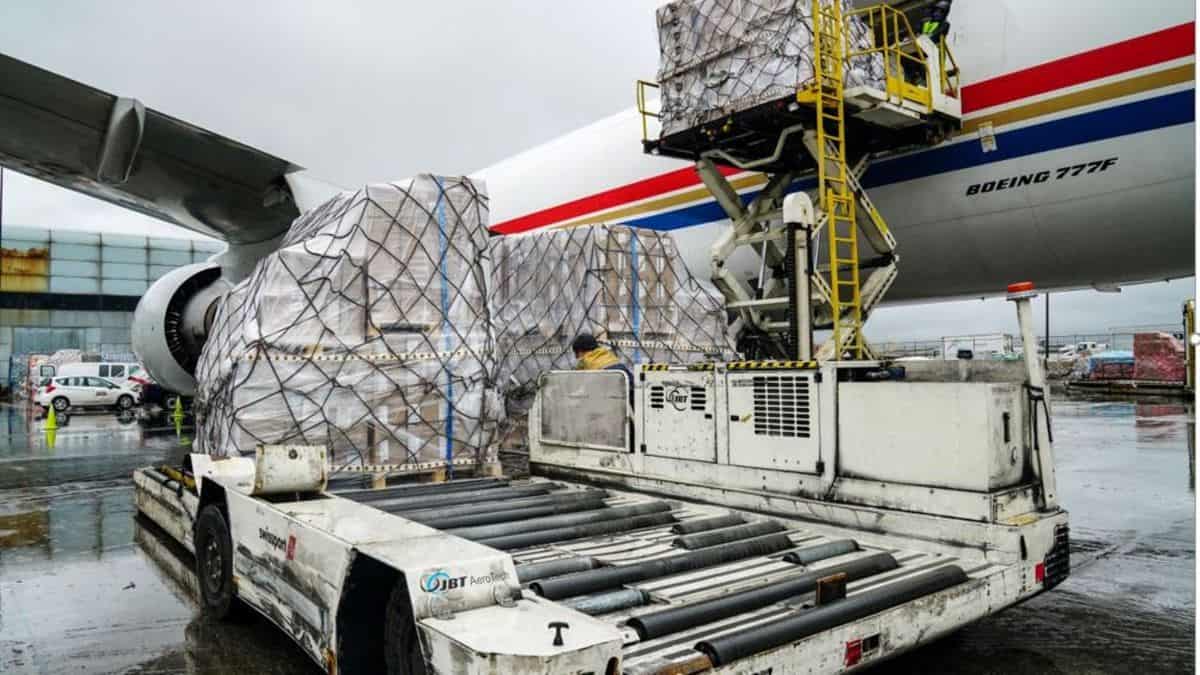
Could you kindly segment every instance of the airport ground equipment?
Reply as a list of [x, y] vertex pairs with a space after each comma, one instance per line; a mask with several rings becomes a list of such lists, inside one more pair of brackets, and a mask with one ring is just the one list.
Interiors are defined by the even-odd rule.
[[[892, 4], [873, 5], [847, 12], [839, 0], [812, 0], [810, 14], [813, 77], [786, 97], [763, 101], [711, 118], [691, 128], [664, 127], [656, 137], [648, 120], [662, 116], [651, 108], [649, 91], [658, 84], [638, 82], [638, 107], [643, 116], [643, 145], [647, 153], [692, 160], [701, 179], [733, 224], [711, 247], [712, 279], [737, 317], [735, 332], [769, 338], [772, 352], [803, 361], [812, 358], [810, 318], [815, 327], [832, 329], [832, 336], [816, 355], [819, 360], [873, 358], [862, 334], [863, 324], [898, 275], [897, 241], [860, 182], [873, 157], [938, 142], [961, 125], [957, 66], [943, 39], [936, 42], [912, 30], [909, 15]], [[728, 178], [730, 169], [764, 172], [768, 181], [754, 198], [745, 200]], [[760, 259], [758, 279], [739, 279], [726, 263], [734, 256], [750, 253]], [[847, 82], [850, 64], [877, 59], [881, 72], [880, 81]], [[724, 52], [701, 50], [688, 67], [694, 70], [715, 69]], [[871, 38], [859, 45], [850, 38], [851, 26], [865, 28]], [[739, 44], [733, 30], [714, 42]], [[812, 195], [789, 210], [787, 202], [811, 191]], [[860, 251], [860, 233], [873, 253], [869, 257]], [[823, 228], [827, 234], [824, 254], [818, 245]], [[753, 89], [750, 82], [732, 88]]]
[[[135, 474], [137, 508], [179, 553], [175, 563], [163, 563], [194, 576], [204, 610], [221, 617], [248, 605], [271, 620], [330, 673], [552, 673], [844, 672], [877, 663], [1056, 586], [1069, 574], [1067, 513], [1057, 504], [1050, 427], [1039, 360], [1027, 354], [1028, 384], [880, 382], [867, 362], [747, 361], [676, 367], [652, 364], [635, 368], [631, 408], [628, 375], [619, 371], [556, 371], [545, 374], [530, 419], [531, 480], [489, 478], [330, 492], [325, 448], [267, 446], [253, 458], [191, 455], [186, 466], [142, 469]], [[1027, 347], [1033, 351], [1030, 284], [1010, 287]]]
[[[845, 49], [840, 4], [814, 0], [818, 78], [795, 95], [796, 129], [780, 128], [781, 114], [732, 117], [729, 135], [682, 134], [647, 144], [648, 150], [694, 158], [705, 182], [734, 218], [734, 227], [714, 250], [715, 278], [746, 327], [783, 336], [786, 359], [692, 364], [637, 364], [631, 381], [624, 371], [553, 371], [543, 374], [529, 422], [531, 480], [490, 479], [334, 492], [327, 485], [325, 448], [262, 446], [254, 459], [191, 455], [186, 465], [136, 471], [136, 505], [194, 574], [205, 611], [221, 617], [247, 605], [273, 621], [329, 673], [696, 673], [843, 672], [873, 665], [1052, 588], [1069, 575], [1067, 514], [1057, 503], [1046, 385], [1034, 349], [1030, 283], [1010, 287], [1026, 347], [1027, 383], [918, 383], [892, 379], [862, 341], [862, 321], [895, 276], [894, 242], [856, 180], [875, 141], [852, 130], [871, 128], [921, 136], [956, 118], [944, 48], [924, 38], [875, 36], [889, 62], [915, 59], [929, 87], [894, 74], [879, 92], [852, 93], [840, 81]], [[721, 276], [721, 259], [741, 245], [782, 271], [749, 290], [745, 281]], [[746, 206], [715, 166], [718, 161], [771, 174], [763, 195]], [[818, 199], [787, 189], [803, 169], [801, 147], [818, 175]], [[835, 336], [814, 354], [810, 336], [814, 296]], [[813, 232], [829, 228], [829, 281], [817, 272]], [[863, 262], [855, 247], [860, 229], [883, 259]], [[767, 157], [735, 154], [766, 140], [777, 149]], [[885, 6], [878, 14], [899, 26], [902, 16]]]

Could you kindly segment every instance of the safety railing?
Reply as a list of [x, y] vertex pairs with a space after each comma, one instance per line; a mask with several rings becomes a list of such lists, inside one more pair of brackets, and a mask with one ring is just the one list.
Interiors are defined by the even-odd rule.
[[654, 111], [650, 110], [647, 104], [647, 93], [649, 89], [659, 90], [661, 86], [657, 83], [639, 79], [637, 82], [636, 94], [637, 100], [637, 108], [641, 118], [642, 130], [642, 138], [643, 142], [650, 140], [649, 129], [649, 118], [661, 119], [661, 115], [660, 111]]
[[[928, 109], [932, 109], [933, 99], [931, 86], [932, 70], [924, 54], [916, 43], [918, 35], [903, 12], [889, 5], [873, 5], [846, 13], [847, 22], [856, 18], [866, 23], [874, 36], [873, 47], [848, 51], [847, 60], [877, 56], [883, 60], [886, 91], [887, 96], [916, 103]], [[958, 86], [957, 65], [943, 38], [937, 41], [940, 88], [945, 95], [957, 98]]]
[[939, 39], [937, 44], [941, 77], [941, 90], [945, 96], [958, 99], [959, 95], [959, 67], [951, 51], [947, 46], [944, 34]]

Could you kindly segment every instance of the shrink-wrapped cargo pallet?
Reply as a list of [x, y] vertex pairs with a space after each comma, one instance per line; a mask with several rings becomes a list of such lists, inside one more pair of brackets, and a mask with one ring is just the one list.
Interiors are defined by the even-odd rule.
[[733, 358], [735, 350], [728, 338], [726, 314], [721, 299], [697, 282], [686, 269], [670, 234], [621, 226], [591, 226], [496, 239], [492, 250], [494, 306], [499, 356], [497, 382], [504, 392], [530, 388], [546, 370], [574, 368], [575, 360], [570, 345], [579, 333], [590, 333], [611, 347], [627, 365], [654, 361], [679, 364]]
[[[810, 0], [676, 0], [657, 9], [659, 37], [662, 133], [664, 137], [767, 102], [791, 97], [814, 76], [811, 4]], [[883, 90], [884, 70], [882, 55], [876, 53], [855, 55], [846, 60], [845, 88], [867, 85]], [[848, 53], [870, 48], [874, 42], [868, 24], [855, 17], [847, 21]], [[842, 0], [845, 13], [853, 9], [853, 0]]]
[[286, 235], [279, 250], [260, 262], [251, 276], [236, 287], [220, 307], [197, 369], [198, 449], [216, 455], [248, 454], [259, 444], [282, 443], [324, 444], [332, 448], [334, 466], [370, 463], [410, 463], [479, 457], [491, 445], [500, 408], [491, 380], [496, 365], [487, 294], [485, 263], [488, 247], [486, 194], [468, 179], [421, 175], [405, 182], [375, 185], [340, 195], [298, 218]]
[[1181, 382], [1186, 379], [1186, 349], [1181, 341], [1166, 333], [1139, 333], [1134, 336], [1135, 378], [1142, 381]]

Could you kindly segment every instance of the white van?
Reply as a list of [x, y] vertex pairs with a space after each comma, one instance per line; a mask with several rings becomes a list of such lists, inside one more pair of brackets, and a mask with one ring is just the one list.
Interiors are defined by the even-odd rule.
[[144, 378], [142, 367], [139, 363], [117, 362], [77, 362], [62, 365], [58, 367], [55, 376], [79, 376], [103, 378], [121, 386], [131, 377], [140, 376]]

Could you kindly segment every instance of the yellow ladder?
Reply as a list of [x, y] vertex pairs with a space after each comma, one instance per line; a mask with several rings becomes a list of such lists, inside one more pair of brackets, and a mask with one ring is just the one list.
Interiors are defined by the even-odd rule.
[[814, 81], [808, 90], [800, 93], [800, 100], [814, 103], [816, 107], [818, 190], [821, 208], [826, 214], [829, 239], [831, 309], [833, 314], [834, 359], [848, 353], [851, 359], [869, 358], [862, 330], [863, 318], [859, 264], [856, 199], [850, 184], [850, 170], [846, 163], [845, 135], [844, 86], [846, 35], [841, 0], [813, 0]]

